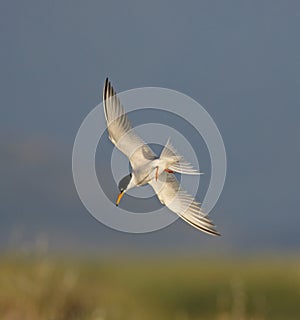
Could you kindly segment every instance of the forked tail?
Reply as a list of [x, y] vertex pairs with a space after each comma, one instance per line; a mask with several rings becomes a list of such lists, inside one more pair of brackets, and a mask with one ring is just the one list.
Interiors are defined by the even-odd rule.
[[201, 174], [198, 170], [193, 167], [189, 162], [185, 160], [183, 156], [179, 155], [177, 151], [172, 145], [170, 142], [169, 138], [161, 154], [159, 159], [160, 165], [159, 164], [158, 174], [165, 170], [169, 172], [173, 172], [171, 171], [177, 172], [183, 174], [197, 175]]

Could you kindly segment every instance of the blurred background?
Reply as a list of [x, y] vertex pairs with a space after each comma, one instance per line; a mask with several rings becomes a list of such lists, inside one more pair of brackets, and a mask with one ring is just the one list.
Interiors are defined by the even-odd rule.
[[[0, 315], [1, 319], [268, 319], [299, 319], [300, 311], [300, 235], [299, 231], [300, 219], [298, 203], [300, 182], [299, 112], [300, 66], [300, 4], [296, 1], [202, 1], [184, 3], [180, 1], [5, 1], [0, 1], [0, 109], [0, 158], [1, 164], [0, 197]], [[165, 87], [183, 92], [202, 104], [214, 119], [222, 135], [227, 151], [228, 169], [225, 188], [211, 215], [223, 236], [219, 238], [212, 238], [179, 221], [162, 230], [146, 234], [126, 234], [108, 228], [94, 219], [80, 202], [73, 183], [71, 161], [73, 143], [78, 129], [85, 116], [100, 102], [103, 82], [108, 75], [118, 92], [144, 86]], [[112, 205], [103, 210], [116, 210]]]

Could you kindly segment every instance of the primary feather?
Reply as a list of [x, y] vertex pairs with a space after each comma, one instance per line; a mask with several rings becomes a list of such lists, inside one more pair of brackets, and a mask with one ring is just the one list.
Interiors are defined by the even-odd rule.
[[214, 225], [205, 215], [201, 210], [200, 205], [194, 198], [181, 188], [179, 183], [175, 176], [175, 175], [165, 172], [163, 172], [159, 177], [158, 181], [152, 180], [149, 183], [152, 187], [156, 193], [161, 203], [167, 206], [170, 210], [174, 212], [185, 221], [194, 227], [206, 233], [214, 235], [220, 235], [218, 231], [216, 230]]
[[144, 164], [145, 160], [151, 160], [157, 158], [155, 154], [147, 144], [136, 133], [131, 124], [125, 111], [108, 79], [106, 79], [105, 84], [103, 89], [103, 93], [104, 111], [110, 140], [116, 145], [116, 147], [128, 157], [132, 167], [133, 168], [139, 167], [142, 164]]

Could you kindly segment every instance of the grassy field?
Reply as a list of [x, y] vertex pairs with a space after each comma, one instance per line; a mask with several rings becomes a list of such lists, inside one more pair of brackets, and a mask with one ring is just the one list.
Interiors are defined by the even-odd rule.
[[39, 320], [43, 319], [52, 320], [77, 319], [106, 320], [128, 319], [132, 320], [165, 319], [185, 320], [190, 319], [215, 319], [219, 320], [234, 319], [300, 319], [300, 261], [289, 259], [282, 261], [257, 259], [245, 261], [236, 260], [232, 261], [227, 260], [183, 258], [179, 259], [169, 258], [143, 258], [93, 259], [66, 259], [43, 257], [27, 257], [5, 256], [0, 259], [0, 319], [8, 320]]

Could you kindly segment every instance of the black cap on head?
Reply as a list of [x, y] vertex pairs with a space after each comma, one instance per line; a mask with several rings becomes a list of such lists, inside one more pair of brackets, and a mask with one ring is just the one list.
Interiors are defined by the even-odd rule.
[[131, 172], [130, 174], [126, 176], [121, 179], [118, 185], [119, 191], [122, 192], [126, 190], [132, 177], [132, 176]]

